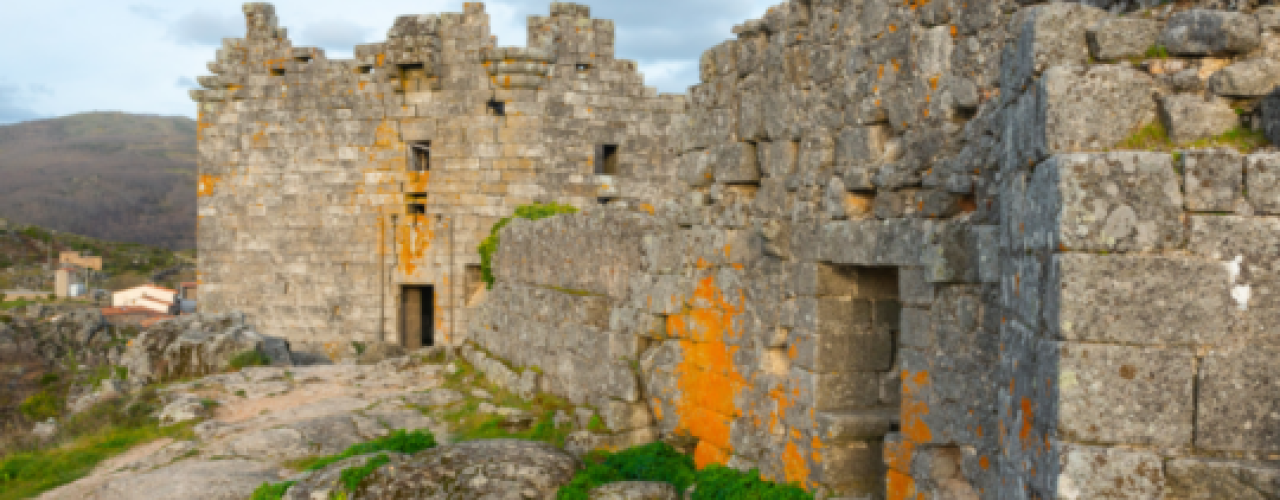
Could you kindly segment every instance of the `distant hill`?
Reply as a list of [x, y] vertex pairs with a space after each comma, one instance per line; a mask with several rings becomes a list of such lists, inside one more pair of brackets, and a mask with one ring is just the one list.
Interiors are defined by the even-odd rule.
[[94, 112], [0, 127], [0, 216], [14, 221], [107, 240], [141, 243], [175, 249], [195, 248], [196, 208], [196, 122], [188, 118]]
[[[159, 247], [135, 243], [107, 241], [61, 231], [53, 232], [41, 227], [10, 223], [0, 217], [0, 290], [13, 289], [48, 290], [53, 288], [52, 274], [47, 271], [45, 265], [65, 251], [77, 251], [83, 254], [103, 257], [103, 272], [95, 277], [94, 288], [120, 289], [148, 282], [158, 282], [171, 285], [181, 281], [195, 281], [194, 271], [187, 268], [196, 261], [194, 250], [174, 251]], [[187, 272], [165, 272], [174, 270]]]

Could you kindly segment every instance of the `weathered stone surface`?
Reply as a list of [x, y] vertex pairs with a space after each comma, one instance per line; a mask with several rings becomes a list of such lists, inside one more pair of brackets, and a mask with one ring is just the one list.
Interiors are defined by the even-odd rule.
[[1256, 18], [1248, 14], [1200, 9], [1194, 9], [1174, 14], [1168, 21], [1159, 41], [1171, 54], [1195, 56], [1218, 55], [1247, 52], [1257, 47], [1260, 42], [1260, 28]]
[[1120, 500], [1162, 498], [1166, 482], [1160, 456], [1150, 452], [1086, 446], [1062, 443], [1060, 454], [1060, 472], [1057, 478], [1056, 498], [1074, 500], [1097, 499]]
[[[1191, 241], [1188, 247], [1193, 253], [1217, 261], [1223, 268], [1229, 282], [1229, 296], [1228, 303], [1242, 333], [1272, 337], [1279, 333], [1274, 326], [1280, 323], [1280, 272], [1275, 263], [1275, 256], [1280, 254], [1280, 219], [1272, 218], [1224, 216], [1193, 216], [1191, 220]], [[1213, 300], [1204, 296], [1198, 303]]]
[[170, 425], [199, 419], [207, 417], [210, 413], [203, 400], [194, 396], [185, 395], [167, 403], [160, 413], [159, 420], [162, 425]]
[[589, 492], [589, 498], [593, 500], [678, 500], [682, 497], [671, 484], [661, 482], [624, 481], [609, 484], [595, 488]]
[[1214, 450], [1248, 450], [1274, 453], [1280, 450], [1280, 404], [1272, 395], [1280, 382], [1280, 369], [1274, 361], [1280, 354], [1280, 348], [1269, 346], [1251, 346], [1215, 349], [1204, 360], [1198, 388], [1198, 416], [1196, 424], [1196, 446]]
[[393, 467], [405, 462], [410, 457], [404, 454], [392, 452], [385, 452], [355, 456], [336, 462], [314, 471], [305, 472], [300, 478], [294, 479], [296, 483], [288, 489], [284, 496], [284, 500], [312, 500], [318, 498], [335, 498], [339, 492], [345, 489], [340, 481], [342, 472], [348, 468], [364, 466], [368, 461], [380, 455], [386, 456], [389, 460], [389, 465]]
[[578, 460], [563, 451], [544, 443], [502, 439], [467, 442], [443, 446], [419, 453], [397, 467], [382, 467], [362, 482], [356, 493], [357, 497], [441, 499], [465, 498], [484, 499], [510, 498], [514, 495], [523, 498], [548, 498], [553, 496], [560, 486], [568, 482], [582, 465]]
[[1010, 216], [1026, 218], [1017, 222], [1017, 236], [1026, 247], [1053, 250], [1093, 251], [1137, 251], [1177, 248], [1185, 243], [1185, 230], [1182, 220], [1183, 196], [1180, 182], [1168, 155], [1152, 153], [1060, 154], [1037, 168], [1027, 186], [1026, 200], [1030, 206]]
[[1211, 76], [1208, 82], [1210, 90], [1219, 96], [1240, 97], [1264, 97], [1280, 86], [1280, 62], [1269, 58], [1256, 58], [1233, 64], [1224, 68]]
[[1248, 195], [1248, 200], [1254, 210], [1260, 214], [1280, 215], [1280, 154], [1274, 153], [1257, 153], [1245, 157], [1245, 169], [1247, 177]]
[[1050, 333], [1065, 340], [1135, 344], [1172, 344], [1213, 343], [1223, 340], [1228, 332], [1227, 325], [1229, 274], [1221, 264], [1207, 260], [1186, 258], [1083, 254], [1072, 253], [1055, 256], [1045, 300], [1045, 313]]
[[1190, 445], [1194, 413], [1193, 396], [1195, 358], [1191, 348], [1163, 348], [1112, 346], [1066, 343], [1058, 347], [1057, 386], [1059, 391], [1058, 428], [1061, 437], [1066, 440], [1094, 443], [1126, 443], [1173, 447]]
[[1036, 116], [1043, 116], [1045, 145], [1051, 152], [1062, 152], [1109, 149], [1126, 138], [1141, 125], [1150, 121], [1155, 117], [1156, 106], [1153, 97], [1156, 82], [1145, 74], [1120, 65], [1105, 66], [1056, 66], [1048, 70], [1037, 85], [1042, 115], [1023, 117], [1008, 125], [1015, 127], [1038, 127], [1039, 123], [1034, 122]]
[[257, 333], [244, 324], [244, 316], [232, 313], [221, 315], [193, 315], [162, 322], [144, 332], [130, 343], [121, 360], [121, 365], [128, 369], [130, 384], [139, 385], [186, 377], [193, 377], [221, 372], [227, 369], [232, 358], [247, 351], [257, 350], [265, 356], [275, 353], [281, 358], [271, 360], [284, 365], [292, 364], [287, 347], [282, 340], [270, 338]]
[[1224, 149], [1215, 151], [1196, 150], [1182, 152], [1182, 167], [1185, 178], [1186, 202], [1187, 210], [1228, 212], [1234, 210], [1236, 202], [1241, 199], [1244, 180], [1244, 158], [1236, 152]]
[[1219, 136], [1239, 125], [1239, 118], [1234, 109], [1221, 99], [1192, 94], [1172, 94], [1161, 97], [1159, 115], [1171, 140], [1177, 143], [1182, 143]]
[[1018, 89], [1030, 82], [1037, 75], [1054, 65], [1065, 64], [1082, 64], [1088, 61], [1089, 49], [1086, 39], [1087, 30], [1106, 15], [1105, 11], [1076, 3], [1053, 3], [1034, 6], [1021, 10], [1013, 20], [1012, 33], [1018, 38], [1010, 48], [1011, 52], [1002, 69], [1001, 88]]
[[1245, 500], [1274, 500], [1280, 497], [1280, 465], [1272, 463], [1189, 458], [1170, 460], [1165, 467], [1167, 483], [1166, 498], [1182, 500], [1212, 500], [1222, 498]]
[[1155, 20], [1134, 18], [1105, 18], [1090, 27], [1087, 32], [1090, 51], [1095, 59], [1106, 61], [1130, 58], [1143, 57], [1150, 48], [1155, 45], [1160, 33], [1160, 26]]
[[131, 500], [141, 498], [164, 500], [187, 500], [195, 498], [213, 500], [240, 500], [250, 497], [254, 490], [263, 483], [280, 481], [282, 477], [277, 467], [259, 461], [239, 459], [219, 460], [189, 460], [162, 467], [148, 472], [120, 477], [106, 482], [87, 492], [76, 492], [74, 497], [62, 497], [57, 494], [47, 495], [51, 500], [72, 499], [95, 500]]

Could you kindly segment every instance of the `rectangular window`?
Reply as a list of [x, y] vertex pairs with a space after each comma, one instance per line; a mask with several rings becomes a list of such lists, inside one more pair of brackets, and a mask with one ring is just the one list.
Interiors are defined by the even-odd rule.
[[370, 74], [374, 73], [374, 68], [370, 65], [365, 65], [357, 67], [357, 73], [362, 74]]
[[418, 172], [430, 171], [430, 141], [415, 142], [410, 144], [410, 170]]
[[279, 68], [275, 68], [277, 69], [271, 69], [270, 71], [272, 76], [284, 76], [286, 72], [285, 69]]
[[425, 215], [425, 204], [413, 203], [415, 204], [409, 204], [407, 211], [409, 215]]
[[576, 65], [576, 70], [581, 73], [582, 72], [586, 72], [590, 70], [591, 66], [592, 65], [584, 63], [580, 63]]
[[617, 175], [619, 170], [618, 161], [618, 145], [602, 145], [597, 147], [594, 168], [596, 174], [601, 175]]
[[305, 64], [309, 64], [312, 60], [312, 58], [308, 56], [302, 56], [300, 57], [296, 57], [295, 60], [300, 63]]
[[497, 116], [505, 116], [505, 102], [496, 100], [491, 100], [487, 103], [490, 114]]

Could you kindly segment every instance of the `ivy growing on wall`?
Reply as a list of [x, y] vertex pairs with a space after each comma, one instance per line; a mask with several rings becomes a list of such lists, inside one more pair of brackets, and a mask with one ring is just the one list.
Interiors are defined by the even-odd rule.
[[495, 281], [492, 258], [498, 247], [500, 230], [508, 224], [514, 218], [521, 218], [535, 220], [546, 218], [561, 214], [575, 213], [579, 210], [573, 206], [554, 203], [547, 204], [536, 203], [517, 207], [513, 216], [501, 219], [492, 227], [490, 235], [481, 242], [478, 248], [481, 259], [482, 278], [487, 284], [488, 288], [492, 288]]

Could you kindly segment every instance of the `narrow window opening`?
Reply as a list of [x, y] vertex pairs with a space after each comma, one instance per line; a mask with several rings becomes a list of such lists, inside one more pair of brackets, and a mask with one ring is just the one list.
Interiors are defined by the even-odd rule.
[[305, 64], [309, 64], [312, 60], [313, 59], [309, 56], [302, 56], [294, 58], [297, 62]]
[[274, 76], [284, 76], [286, 72], [284, 69], [280, 68], [274, 68], [276, 69], [271, 69], [271, 75]]
[[490, 114], [497, 116], [506, 116], [505, 106], [506, 102], [495, 100], [491, 100], [487, 103]]
[[592, 65], [584, 63], [580, 63], [576, 65], [576, 70], [581, 73], [582, 72], [586, 72], [590, 70]]
[[605, 145], [597, 146], [595, 162], [595, 173], [601, 175], [617, 175], [619, 170], [618, 161], [618, 145]]
[[597, 203], [602, 206], [608, 205], [610, 203], [614, 200], [614, 198], [608, 197], [598, 197], [597, 199]]
[[422, 141], [410, 144], [410, 171], [424, 172], [430, 170], [430, 141]]
[[466, 298], [466, 305], [470, 306], [476, 303], [484, 294], [487, 289], [486, 283], [483, 280], [483, 276], [481, 266], [477, 264], [470, 264], [465, 267]]
[[408, 205], [408, 211], [407, 209], [409, 215], [426, 215], [425, 204], [414, 203]]
[[357, 73], [362, 74], [370, 74], [374, 73], [374, 68], [370, 65], [365, 65], [357, 67]]

